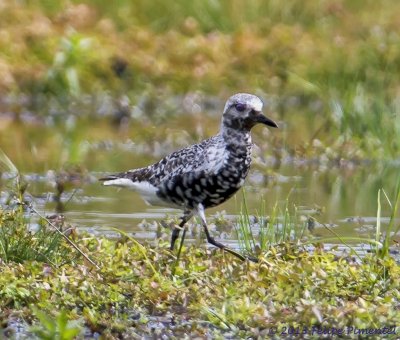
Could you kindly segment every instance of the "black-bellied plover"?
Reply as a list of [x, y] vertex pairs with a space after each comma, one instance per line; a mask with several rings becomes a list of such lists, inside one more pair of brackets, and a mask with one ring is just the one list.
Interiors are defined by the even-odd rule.
[[100, 179], [107, 186], [116, 186], [130, 189], [139, 193], [145, 201], [152, 205], [159, 205], [182, 209], [183, 214], [179, 228], [173, 228], [170, 247], [173, 251], [175, 242], [179, 236], [180, 231], [193, 215], [199, 215], [208, 242], [244, 260], [244, 256], [216, 241], [211, 236], [208, 230], [205, 215], [205, 209], [219, 205], [234, 195], [243, 184], [250, 168], [252, 143], [250, 132], [251, 128], [259, 123], [273, 127], [277, 127], [276, 123], [262, 114], [263, 103], [257, 96], [239, 92], [228, 99], [223, 112], [220, 130], [218, 134], [201, 142], [172, 153], [168, 155], [155, 164], [145, 167], [107, 176]]

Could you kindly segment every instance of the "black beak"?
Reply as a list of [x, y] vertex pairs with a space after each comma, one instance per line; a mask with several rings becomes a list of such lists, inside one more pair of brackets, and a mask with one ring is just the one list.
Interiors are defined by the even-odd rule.
[[264, 115], [260, 112], [259, 113], [256, 118], [256, 122], [259, 123], [276, 128], [278, 128], [278, 125], [272, 120]]

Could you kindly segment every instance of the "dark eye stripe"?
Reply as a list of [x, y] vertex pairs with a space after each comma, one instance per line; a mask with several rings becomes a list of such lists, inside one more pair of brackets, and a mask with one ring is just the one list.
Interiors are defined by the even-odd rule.
[[240, 112], [241, 112], [245, 111], [246, 107], [246, 105], [241, 103], [237, 103], [236, 105], [235, 103], [235, 109]]

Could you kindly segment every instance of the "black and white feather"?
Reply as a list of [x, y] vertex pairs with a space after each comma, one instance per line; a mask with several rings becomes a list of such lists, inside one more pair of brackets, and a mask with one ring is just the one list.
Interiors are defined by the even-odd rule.
[[250, 131], [253, 126], [260, 123], [277, 128], [277, 124], [262, 114], [263, 103], [258, 97], [250, 94], [240, 93], [229, 98], [224, 108], [220, 130], [218, 134], [197, 144], [193, 145], [172, 153], [156, 163], [146, 167], [111, 175], [101, 179], [104, 185], [121, 187], [130, 189], [139, 193], [145, 201], [152, 205], [161, 205], [183, 209], [186, 215], [192, 215], [196, 213], [204, 216], [204, 209], [216, 206], [227, 200], [242, 186], [250, 168], [252, 143]]

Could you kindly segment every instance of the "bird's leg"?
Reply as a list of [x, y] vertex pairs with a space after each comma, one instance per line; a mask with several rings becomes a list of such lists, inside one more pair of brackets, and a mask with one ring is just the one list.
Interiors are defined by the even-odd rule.
[[[205, 217], [204, 208], [200, 203], [198, 207], [197, 211], [200, 218], [206, 234], [207, 240], [208, 242], [217, 247], [226, 251], [239, 258], [243, 261], [247, 259], [246, 257], [231, 249], [227, 247], [221, 243], [216, 241], [215, 240], [210, 234], [207, 225]], [[247, 258], [253, 262], [257, 262], [256, 259], [251, 258]]]
[[[175, 227], [172, 231], [171, 238], [170, 250], [174, 250], [174, 245], [179, 236], [180, 232], [180, 229], [176, 228]], [[179, 226], [179, 227], [183, 227], [183, 223], [181, 222]]]
[[[182, 250], [185, 237], [187, 229], [185, 228], [184, 227], [185, 223], [193, 216], [193, 211], [185, 211], [181, 222], [179, 226], [182, 230], [183, 227], [183, 232], [175, 263], [175, 264], [172, 271], [172, 275], [175, 275], [176, 268], [179, 261], [181, 252]], [[171, 247], [172, 251], [174, 247], [174, 243], [179, 235], [179, 233], [180, 229], [175, 228], [172, 235], [171, 242]]]
[[172, 231], [171, 239], [170, 250], [174, 250], [174, 247], [175, 243], [179, 236], [180, 232], [180, 230], [184, 228], [184, 226], [189, 220], [192, 216], [192, 213], [188, 211], [187, 210], [181, 218], [181, 221], [179, 225], [179, 228], [174, 228]]

